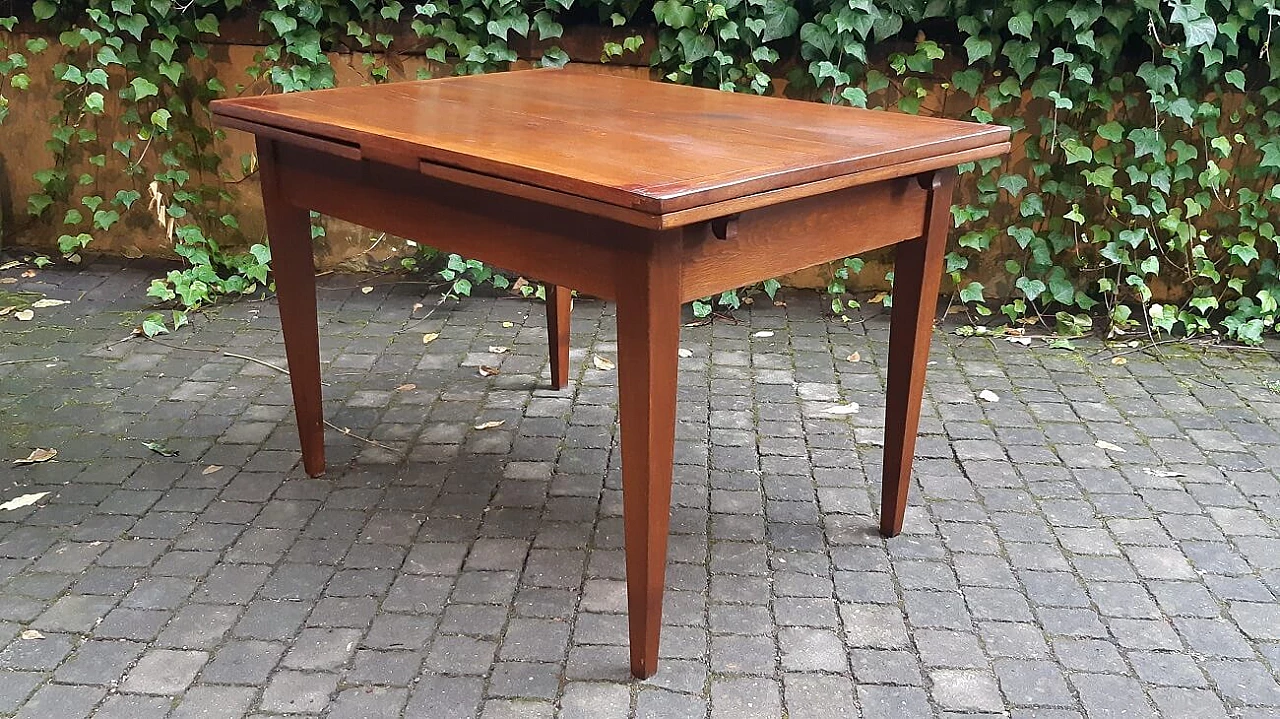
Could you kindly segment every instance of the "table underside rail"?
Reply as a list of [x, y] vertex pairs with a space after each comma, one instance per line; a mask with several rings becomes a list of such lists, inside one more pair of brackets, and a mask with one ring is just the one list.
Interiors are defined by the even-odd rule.
[[[276, 142], [276, 170], [289, 203], [505, 268], [516, 268], [534, 278], [613, 301], [628, 265], [617, 261], [618, 250], [636, 252], [637, 262], [655, 242], [679, 243], [680, 301], [692, 300], [920, 236], [928, 193], [911, 177], [859, 185], [670, 230], [645, 229], [617, 220], [576, 212], [387, 165], [336, 157], [298, 146]], [[727, 225], [734, 230], [721, 240]]]

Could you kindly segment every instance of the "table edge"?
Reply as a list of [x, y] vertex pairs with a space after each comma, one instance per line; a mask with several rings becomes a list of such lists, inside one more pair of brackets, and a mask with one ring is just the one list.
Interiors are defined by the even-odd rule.
[[[897, 149], [847, 160], [790, 168], [704, 187], [695, 191], [684, 191], [670, 185], [651, 188], [627, 188], [581, 180], [570, 180], [565, 186], [550, 182], [551, 176], [543, 171], [421, 144], [414, 144], [418, 151], [409, 159], [400, 140], [395, 141], [396, 147], [382, 146], [378, 136], [353, 131], [350, 137], [324, 135], [306, 130], [307, 121], [282, 122], [288, 115], [238, 103], [235, 97], [211, 101], [210, 107], [215, 123], [255, 132], [248, 125], [267, 129], [260, 134], [292, 132], [318, 148], [332, 146], [336, 154], [348, 154], [353, 148], [362, 158], [410, 168], [426, 163], [512, 182], [652, 215], [662, 215], [693, 210], [708, 205], [747, 198], [757, 194], [784, 190], [793, 187], [904, 164], [913, 164], [958, 153], [998, 146], [1009, 143], [1012, 130], [1006, 126], [952, 121], [969, 125], [974, 130], [971, 134], [923, 145]], [[938, 147], [944, 151], [931, 154]], [[929, 120], [947, 119], [922, 117]]]
[[[652, 230], [668, 230], [776, 204], [870, 183], [912, 176], [1004, 155], [1011, 151], [1011, 143], [1007, 140], [909, 161], [885, 165], [712, 201], [664, 208], [661, 203], [654, 209], [625, 206], [598, 199], [445, 164], [421, 160], [414, 163], [387, 163], [417, 171], [422, 174], [456, 184], [529, 200]], [[341, 142], [221, 113], [214, 113], [219, 124], [271, 140], [295, 145], [349, 161], [385, 162], [377, 159], [366, 157], [360, 146]]]

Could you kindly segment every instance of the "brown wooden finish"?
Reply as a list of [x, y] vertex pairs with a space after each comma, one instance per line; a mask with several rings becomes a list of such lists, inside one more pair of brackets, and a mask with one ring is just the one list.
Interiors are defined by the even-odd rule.
[[311, 225], [308, 211], [288, 202], [277, 168], [277, 146], [272, 140], [259, 136], [257, 143], [261, 183], [276, 290], [305, 471], [311, 477], [324, 475], [325, 462], [314, 260], [311, 242]]
[[666, 237], [655, 234], [650, 247], [619, 254], [617, 316], [619, 406], [620, 410], [624, 533], [632, 675], [643, 679], [656, 672], [663, 598], [669, 522], [676, 410], [676, 388], [680, 322], [680, 247], [678, 232]]
[[682, 270], [682, 299], [686, 301], [700, 298], [890, 244], [922, 235], [926, 194], [913, 178], [898, 178], [753, 210], [734, 216], [735, 236], [724, 239], [717, 238], [713, 222], [686, 226], [684, 233], [685, 253]]
[[546, 288], [546, 311], [552, 388], [558, 390], [565, 388], [568, 383], [570, 340], [570, 328], [572, 301], [572, 289], [549, 284]]
[[[425, 161], [657, 214], [662, 214], [814, 181], [996, 145], [1008, 140], [1009, 128], [736, 94], [600, 75], [554, 70], [529, 71], [215, 101], [211, 107], [215, 114], [358, 147], [364, 159], [406, 167]], [[948, 166], [944, 161], [916, 172]]]
[[279, 171], [283, 184], [290, 189], [290, 202], [367, 227], [374, 227], [442, 250], [455, 252], [601, 298], [613, 299], [614, 246], [642, 233], [640, 229], [510, 196], [464, 187], [399, 168], [332, 158], [308, 149], [279, 144]]
[[880, 529], [883, 536], [892, 537], [902, 532], [919, 421], [924, 382], [948, 232], [951, 225], [950, 207], [955, 180], [955, 170], [947, 169], [921, 176], [920, 185], [928, 189], [929, 199], [923, 236], [897, 245], [894, 269], [894, 300], [891, 314], [885, 420], [881, 520]]
[[547, 323], [553, 387], [567, 386], [572, 288], [616, 302], [624, 522], [632, 673], [643, 678], [657, 670], [670, 505], [681, 302], [873, 248], [896, 244], [895, 299], [891, 325], [881, 531], [891, 537], [902, 530], [932, 324], [947, 234], [955, 165], [1006, 153], [1007, 129], [554, 71], [528, 72], [223, 101], [213, 108], [220, 123], [257, 133], [264, 201], [305, 468], [313, 476], [325, 470], [314, 277], [307, 210], [314, 210], [507, 268], [548, 282]]

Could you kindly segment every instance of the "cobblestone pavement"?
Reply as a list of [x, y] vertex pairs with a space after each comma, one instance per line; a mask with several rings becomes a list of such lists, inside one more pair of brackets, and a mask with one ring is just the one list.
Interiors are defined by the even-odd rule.
[[[301, 474], [286, 377], [224, 351], [284, 364], [273, 302], [224, 306], [162, 343], [122, 339], [137, 322], [149, 271], [100, 263], [79, 272], [47, 270], [2, 290], [26, 289], [73, 301], [26, 322], [0, 319], [0, 500], [47, 490], [39, 505], [0, 513], [0, 715], [51, 719], [257, 716], [308, 713], [332, 717], [790, 717], [1280, 717], [1280, 393], [1280, 367], [1269, 354], [1168, 347], [1163, 362], [1135, 353], [1121, 366], [1095, 356], [1096, 342], [1075, 353], [936, 334], [907, 533], [886, 543], [875, 534], [887, 326], [882, 316], [848, 326], [825, 320], [816, 294], [791, 293], [786, 307], [758, 306], [740, 320], [684, 330], [671, 545], [661, 671], [650, 682], [628, 681], [614, 373], [594, 368], [591, 354], [614, 358], [612, 307], [588, 300], [574, 308], [573, 387], [550, 392], [541, 307], [514, 299], [474, 299], [445, 307], [405, 332], [413, 302], [435, 303], [422, 284], [379, 285], [364, 294], [353, 277], [326, 277], [320, 294], [327, 411], [332, 422], [395, 449], [391, 452], [330, 431], [330, 474], [315, 480]], [[57, 461], [18, 468], [8, 463], [38, 447], [58, 448]], [[853, 400], [863, 409], [850, 417], [823, 416], [821, 408]], [[164, 458], [141, 444], [157, 440], [179, 454]], [[498, 376], [478, 377], [479, 364], [500, 366]]]

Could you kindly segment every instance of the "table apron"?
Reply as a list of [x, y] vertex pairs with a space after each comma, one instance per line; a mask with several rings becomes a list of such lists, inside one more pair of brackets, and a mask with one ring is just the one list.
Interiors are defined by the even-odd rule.
[[616, 300], [621, 280], [649, 255], [656, 243], [679, 243], [680, 298], [682, 303], [923, 235], [928, 195], [913, 177], [894, 178], [749, 210], [728, 220], [735, 230], [722, 240], [712, 228], [716, 221], [706, 221], [668, 230], [651, 229], [420, 174], [410, 169], [348, 158], [278, 141], [274, 143], [276, 172], [284, 199], [293, 205], [489, 263], [494, 266], [609, 300]]
[[928, 195], [912, 176], [839, 190], [744, 212], [735, 218], [735, 232], [725, 240], [716, 237], [709, 222], [685, 227], [682, 266], [682, 302], [704, 297], [827, 262], [922, 236]]
[[415, 241], [446, 252], [452, 252], [550, 283], [571, 288], [605, 299], [616, 299], [619, 273], [627, 271], [629, 257], [642, 258], [654, 242], [680, 242], [680, 230], [651, 230], [507, 195], [455, 184], [389, 165], [346, 159], [283, 143], [276, 143], [276, 172], [284, 198], [293, 205]]

